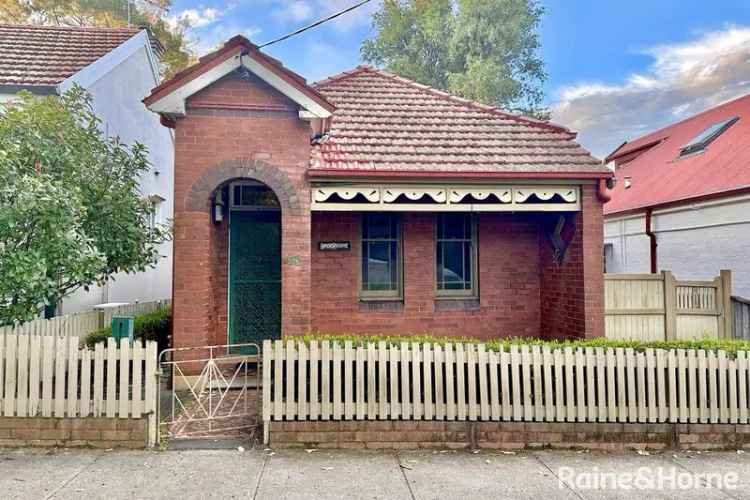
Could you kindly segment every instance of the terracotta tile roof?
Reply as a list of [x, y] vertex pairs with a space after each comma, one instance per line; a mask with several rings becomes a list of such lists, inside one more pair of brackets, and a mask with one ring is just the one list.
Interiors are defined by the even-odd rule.
[[[662, 205], [693, 201], [697, 198], [718, 196], [750, 188], [750, 94], [718, 106], [624, 144], [607, 158], [618, 163], [615, 172], [618, 181], [611, 193], [613, 199], [604, 206], [605, 214], [613, 214]], [[709, 126], [737, 116], [738, 121], [720, 135], [701, 152], [680, 157], [680, 150]], [[632, 187], [626, 188], [624, 180], [626, 176], [630, 177]]]
[[111, 51], [138, 33], [139, 29], [127, 28], [61, 27], [21, 25], [0, 25], [0, 85], [29, 86], [45, 86], [58, 84]]
[[470, 173], [598, 174], [607, 177], [612, 173], [575, 141], [576, 134], [561, 126], [520, 116], [460, 98], [371, 67], [362, 66], [313, 85], [336, 106], [329, 133], [314, 143], [311, 170], [374, 171]]

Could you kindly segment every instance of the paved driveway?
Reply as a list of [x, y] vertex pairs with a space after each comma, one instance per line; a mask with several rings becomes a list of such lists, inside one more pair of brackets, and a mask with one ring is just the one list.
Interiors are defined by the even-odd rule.
[[[654, 455], [587, 453], [544, 451], [531, 453], [471, 452], [411, 452], [391, 453], [326, 451], [200, 450], [158, 452], [43, 450], [0, 450], [0, 498], [49, 498], [68, 499], [91, 498], [123, 499], [128, 498], [259, 498], [263, 499], [330, 498], [437, 499], [456, 498], [679, 498], [683, 499], [750, 498], [750, 456], [738, 453], [687, 453]], [[723, 489], [707, 487], [709, 482], [727, 487]]]

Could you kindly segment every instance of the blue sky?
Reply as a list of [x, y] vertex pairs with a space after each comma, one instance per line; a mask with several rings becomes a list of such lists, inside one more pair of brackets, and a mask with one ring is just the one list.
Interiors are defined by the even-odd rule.
[[[542, 55], [549, 77], [545, 89], [554, 120], [580, 132], [580, 141], [597, 155], [604, 156], [622, 142], [750, 91], [750, 0], [543, 0], [547, 11], [541, 23]], [[232, 0], [228, 3], [211, 0], [175, 0], [169, 16], [189, 18], [192, 22], [191, 36], [195, 39], [194, 50], [200, 55], [236, 33], [242, 33], [257, 43], [262, 43], [352, 4], [356, 0]], [[369, 17], [378, 4], [374, 2], [321, 27], [269, 48], [269, 53], [312, 81], [359, 65], [359, 47], [363, 39], [372, 36]]]

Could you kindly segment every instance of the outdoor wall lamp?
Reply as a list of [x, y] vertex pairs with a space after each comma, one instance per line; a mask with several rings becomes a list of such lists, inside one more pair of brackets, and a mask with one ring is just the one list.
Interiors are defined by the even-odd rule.
[[214, 197], [213, 204], [212, 209], [213, 207], [213, 222], [216, 224], [220, 224], [223, 220], [223, 211], [224, 203], [222, 195], [222, 190], [218, 190]]

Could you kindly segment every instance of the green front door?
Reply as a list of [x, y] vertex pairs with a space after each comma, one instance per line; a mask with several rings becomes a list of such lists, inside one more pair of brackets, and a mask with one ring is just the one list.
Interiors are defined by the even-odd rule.
[[232, 211], [230, 215], [229, 288], [229, 343], [236, 344], [253, 342], [261, 343], [263, 339], [280, 339], [281, 319], [281, 240], [280, 211]]

